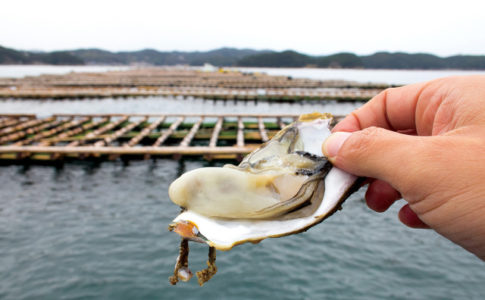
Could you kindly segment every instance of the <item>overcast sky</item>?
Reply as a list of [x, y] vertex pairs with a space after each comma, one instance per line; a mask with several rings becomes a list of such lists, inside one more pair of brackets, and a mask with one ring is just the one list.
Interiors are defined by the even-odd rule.
[[485, 0], [438, 1], [400, 1], [374, 1], [370, 0], [356, 1], [335, 0], [329, 1], [278, 1], [252, 0], [234, 1], [188, 0], [158, 1], [138, 0], [134, 1], [90, 0], [77, 1], [61, 0], [48, 0], [38, 1], [14, 0], [2, 1], [0, 15], [0, 45], [25, 50], [61, 50], [94, 47], [114, 51], [150, 48], [161, 50], [207, 50], [224, 47], [282, 50], [291, 49], [314, 55], [348, 51], [360, 54], [371, 54], [377, 51], [427, 52], [443, 56], [458, 54], [476, 54], [485, 55]]

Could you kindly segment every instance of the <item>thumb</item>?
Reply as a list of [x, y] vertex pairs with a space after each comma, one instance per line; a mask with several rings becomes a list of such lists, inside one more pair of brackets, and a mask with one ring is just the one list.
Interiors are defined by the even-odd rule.
[[419, 149], [422, 148], [423, 141], [421, 137], [411, 136], [375, 127], [370, 127], [359, 131], [351, 132], [337, 132], [332, 134], [322, 145], [322, 151], [327, 158], [337, 167], [345, 171], [358, 176], [375, 178], [383, 180], [395, 186], [393, 183], [397, 183], [409, 176], [411, 170], [419, 166]]

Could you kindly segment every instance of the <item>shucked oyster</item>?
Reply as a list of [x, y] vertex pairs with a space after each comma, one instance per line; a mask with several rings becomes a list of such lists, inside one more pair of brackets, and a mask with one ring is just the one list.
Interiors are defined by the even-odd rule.
[[215, 249], [228, 250], [238, 244], [249, 242], [258, 242], [266, 238], [283, 236], [301, 232], [317, 224], [337, 210], [341, 204], [356, 187], [356, 177], [336, 168], [322, 155], [321, 148], [322, 143], [330, 134], [332, 115], [314, 113], [300, 116], [299, 120], [285, 127], [269, 141], [248, 155], [238, 166], [226, 165], [221, 168], [201, 168], [186, 173], [172, 183], [169, 189], [169, 195], [172, 201], [182, 207], [182, 213], [174, 219], [168, 228], [182, 236], [182, 243], [174, 274], [170, 279], [173, 285], [179, 280], [188, 280], [192, 276], [188, 266], [188, 240], [206, 243], [210, 246], [208, 269], [197, 273], [201, 285], [215, 274]]

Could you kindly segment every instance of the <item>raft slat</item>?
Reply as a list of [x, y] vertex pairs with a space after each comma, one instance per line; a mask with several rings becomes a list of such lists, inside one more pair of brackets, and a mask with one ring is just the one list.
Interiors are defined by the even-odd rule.
[[241, 117], [239, 115], [238, 119], [237, 136], [237, 147], [244, 147], [245, 142], [244, 141], [244, 124]]
[[[297, 117], [296, 115], [252, 114], [243, 115], [237, 114], [210, 114], [210, 116], [203, 114], [78, 114], [58, 115], [26, 121], [24, 117], [17, 126], [5, 130], [6, 134], [0, 138], [0, 160], [13, 160], [18, 161], [23, 159], [48, 161], [53, 160], [94, 157], [98, 159], [137, 158], [148, 158], [152, 156], [168, 155], [176, 159], [186, 155], [200, 155], [207, 159], [240, 159], [252, 149], [267, 140], [274, 130], [285, 126], [286, 122]], [[168, 139], [181, 141], [175, 146], [164, 145]], [[168, 128], [157, 130], [166, 121]], [[140, 143], [145, 139], [149, 144], [152, 140], [150, 147]], [[190, 127], [186, 125], [179, 129], [189, 118]], [[251, 144], [247, 145], [245, 140], [251, 140]], [[128, 141], [122, 144], [115, 141]], [[199, 142], [208, 146], [199, 146]], [[137, 129], [142, 124], [143, 128]], [[197, 140], [197, 145], [192, 141]], [[341, 119], [338, 115], [336, 120]]]
[[[38, 133], [31, 137], [24, 140], [19, 141], [14, 144], [16, 146], [28, 145], [29, 144], [36, 141], [54, 134], [52, 131], [58, 128], [67, 122], [72, 119], [71, 117], [71, 119], [63, 120], [62, 119], [56, 120], [51, 123], [50, 122], [43, 125], [35, 129], [31, 127], [32, 131], [37, 131]], [[50, 129], [47, 131], [41, 131], [45, 129]], [[30, 130], [30, 128], [27, 132], [27, 134]]]
[[0, 137], [3, 136], [19, 131], [32, 127], [34, 127], [38, 125], [53, 119], [55, 118], [51, 117], [50, 118], [42, 119], [29, 119], [26, 121], [18, 125], [2, 129], [0, 132]]
[[94, 146], [96, 147], [100, 147], [106, 145], [108, 145], [115, 140], [122, 136], [122, 135], [138, 126], [140, 124], [144, 122], [148, 119], [148, 117], [144, 117], [144, 118], [130, 124], [118, 130], [112, 134], [102, 140], [95, 143]]
[[179, 146], [181, 147], [185, 147], [189, 146], [190, 143], [198, 130], [204, 119], [204, 117], [202, 117], [194, 124], [189, 132], [182, 141]]
[[185, 117], [179, 117], [175, 122], [171, 124], [167, 131], [164, 132], [155, 142], [152, 147], [159, 147], [178, 127], [185, 119]]
[[68, 118], [70, 119], [64, 120], [58, 126], [54, 127], [47, 131], [39, 133], [37, 138], [34, 139], [33, 142], [37, 141], [42, 142], [45, 138], [53, 136], [63, 132], [63, 131], [79, 125], [83, 122], [79, 122], [83, 119], [79, 120], [73, 120], [72, 118]]
[[57, 118], [53, 117], [48, 117], [50, 118], [41, 119], [37, 120], [39, 121], [37, 125], [29, 128], [26, 128], [26, 130], [20, 131], [15, 132], [8, 135], [0, 138], [0, 145], [10, 142], [12, 142], [22, 138], [29, 134], [33, 134], [34, 133], [42, 130], [46, 127], [47, 127], [49, 123], [53, 122]]
[[53, 114], [53, 117], [79, 117], [88, 115], [94, 118], [97, 117], [146, 117], [144, 116], [153, 117], [160, 117], [164, 116], [169, 117], [178, 117], [183, 116], [187, 118], [190, 117], [202, 117], [208, 118], [212, 117], [216, 118], [220, 117], [231, 118], [235, 118], [239, 117], [246, 118], [255, 118], [259, 117], [268, 118], [294, 118], [294, 117], [298, 119], [299, 115], [297, 114], [268, 114], [248, 113], [244, 114], [238, 113], [223, 113], [225, 114], [217, 113], [154, 113], [150, 113], [145, 113], [103, 113], [85, 114], [65, 113]]
[[[15, 124], [13, 124], [9, 126], [3, 127], [5, 128], [0, 129], [0, 136], [3, 136], [16, 131], [28, 127], [29, 124], [32, 123], [32, 120], [25, 120]], [[34, 120], [34, 122], [36, 121], [38, 120]], [[17, 129], [18, 128], [19, 128], [21, 129]]]
[[[60, 121], [55, 116], [50, 118], [48, 118], [45, 123], [44, 121], [41, 125], [29, 128], [24, 132], [28, 135], [32, 135], [37, 133], [55, 126], [57, 126], [56, 123], [57, 125]], [[67, 118], [71, 118], [73, 117], [69, 117]]]
[[0, 78], [0, 98], [27, 99], [49, 99], [58, 100], [92, 98], [148, 97], [157, 96], [161, 98], [172, 97], [190, 97], [198, 99], [249, 101], [283, 101], [287, 102], [336, 100], [341, 101], [366, 101], [389, 86], [385, 84], [367, 84], [338, 80], [317, 80], [260, 74], [252, 74], [245, 72], [234, 71], [214, 72], [202, 72], [193, 69], [153, 68], [134, 69], [95, 73], [72, 73], [60, 75], [48, 75], [30, 76], [23, 78]]
[[[62, 126], [57, 130], [58, 134], [48, 139], [44, 139], [40, 140], [39, 145], [40, 146], [48, 146], [52, 144], [52, 140], [61, 139], [66, 137], [70, 135], [70, 131], [68, 131], [64, 132], [64, 130], [81, 125], [86, 122], [90, 120], [90, 118], [89, 117], [85, 117], [80, 119], [71, 122]], [[72, 130], [75, 130], [83, 127], [78, 127], [74, 129]]]
[[228, 87], [212, 88], [200, 89], [196, 90], [189, 87], [161, 87], [149, 90], [145, 89], [135, 89], [124, 87], [88, 87], [84, 86], [68, 87], [47, 87], [42, 86], [34, 88], [24, 86], [21, 90], [13, 91], [0, 87], [0, 98], [6, 98], [23, 99], [27, 98], [34, 99], [59, 99], [104, 98], [133, 97], [146, 97], [150, 96], [195, 98], [215, 100], [262, 101], [274, 101], [297, 102], [305, 100], [318, 101], [326, 101], [330, 100], [341, 101], [367, 101], [379, 93], [382, 89], [367, 90], [367, 89], [355, 91], [351, 89], [341, 88], [341, 93], [336, 93], [332, 91], [324, 90], [314, 91], [315, 88], [309, 87], [302, 91], [295, 91], [293, 87], [265, 88], [264, 93], [259, 94], [260, 89], [252, 87], [238, 87], [234, 88]]
[[0, 129], [3, 129], [8, 127], [17, 125], [18, 124], [22, 122], [17, 118], [9, 118], [0, 123]]
[[83, 139], [69, 143], [66, 147], [76, 147], [83, 144], [92, 139], [98, 138], [98, 136], [117, 127], [119, 125], [129, 119], [128, 115], [123, 117], [114, 122], [109, 123], [102, 127], [90, 133], [83, 138]]
[[[54, 144], [65, 139], [74, 135], [80, 134], [92, 128], [94, 128], [108, 121], [108, 118], [103, 118], [97, 121], [84, 124], [81, 127], [75, 128], [64, 133], [60, 136], [57, 137], [50, 140], [50, 144]], [[91, 120], [91, 118], [88, 119]]]
[[173, 154], [192, 155], [217, 154], [223, 155], [228, 154], [247, 154], [255, 148], [250, 146], [235, 148], [237, 147], [221, 147], [213, 148], [205, 146], [197, 146], [187, 147], [173, 146], [155, 147], [151, 146], [139, 147], [132, 147], [128, 148], [124, 147], [98, 147], [86, 146], [72, 147], [52, 146], [48, 147], [36, 146], [4, 146], [0, 148], [0, 153], [21, 153], [25, 152], [34, 153], [47, 153], [76, 154], [111, 154], [120, 155], [124, 154], [131, 155], [141, 155], [145, 154], [158, 155], [169, 155]]
[[258, 117], [258, 125], [262, 141], [265, 142], [267, 142], [269, 139], [266, 131], [265, 126], [261, 117]]
[[224, 119], [223, 117], [219, 117], [217, 122], [213, 130], [209, 144], [209, 147], [214, 148], [212, 147], [216, 147], [219, 134], [222, 128], [223, 123]]
[[154, 130], [161, 124], [163, 123], [166, 118], [167, 117], [163, 116], [159, 118], [154, 122], [147, 127], [142, 130], [139, 134], [132, 138], [129, 142], [124, 145], [126, 147], [132, 147], [139, 143], [142, 139], [148, 135]]

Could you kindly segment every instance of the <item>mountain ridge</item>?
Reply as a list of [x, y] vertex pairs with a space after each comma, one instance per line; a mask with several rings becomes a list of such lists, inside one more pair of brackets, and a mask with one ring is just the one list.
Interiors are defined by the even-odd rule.
[[379, 52], [369, 55], [358, 55], [348, 52], [342, 52], [329, 55], [323, 55], [319, 56], [303, 54], [293, 50], [278, 51], [266, 50], [240, 49], [227, 47], [206, 51], [160, 51], [148, 48], [135, 51], [124, 51], [114, 52], [96, 48], [89, 48], [70, 50], [46, 52], [17, 50], [0, 46], [0, 64], [41, 64], [64, 65], [151, 65], [156, 66], [185, 65], [198, 66], [208, 63], [216, 66], [227, 67], [235, 66], [246, 67], [290, 67], [347, 68], [370, 69], [423, 69], [427, 70], [440, 69], [485, 70], [485, 55], [458, 55], [443, 57], [427, 53], [383, 52]]

